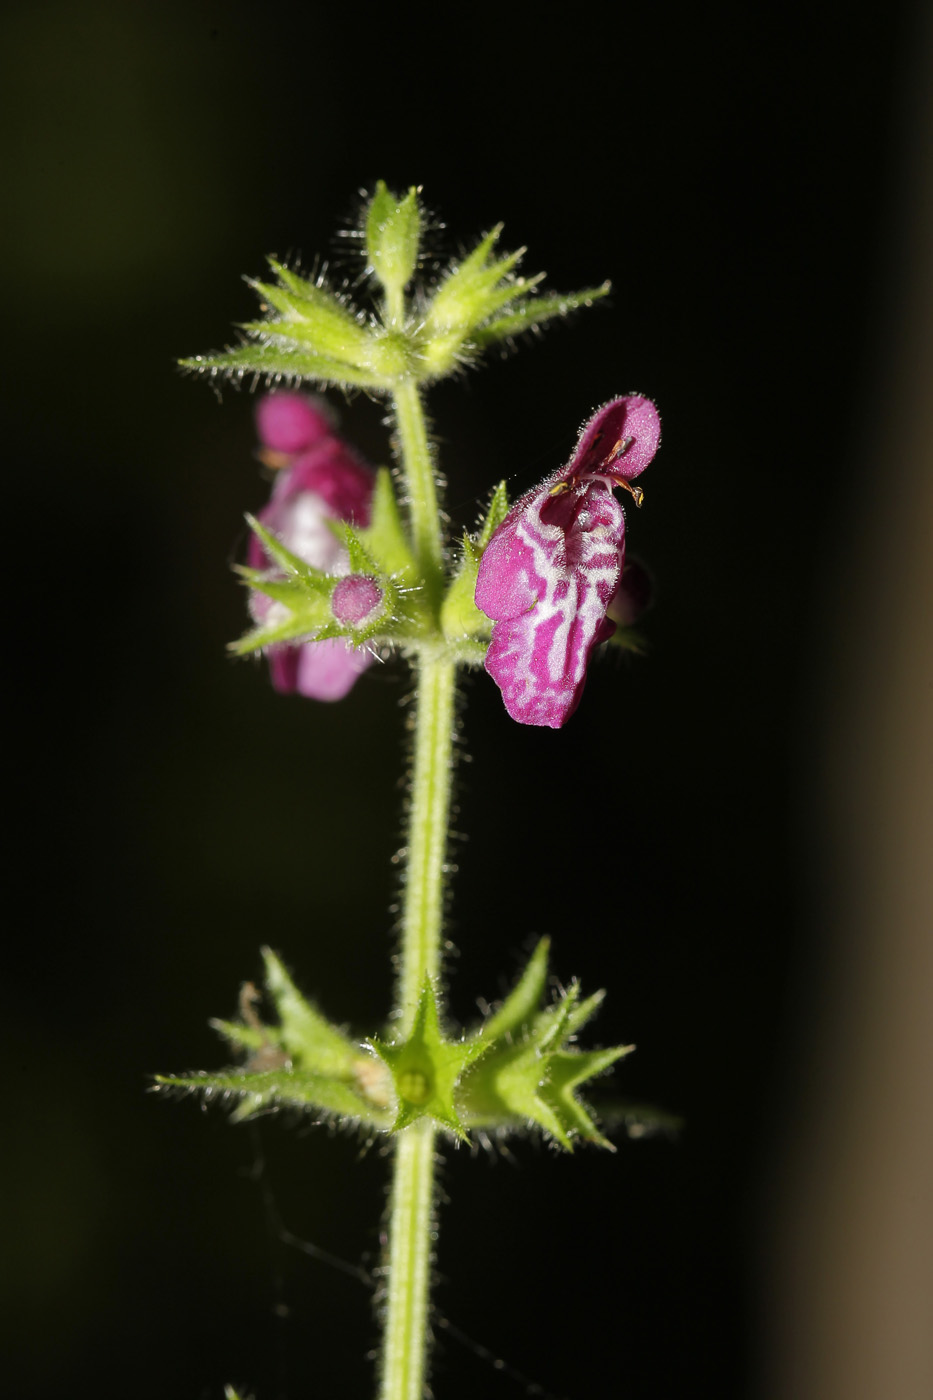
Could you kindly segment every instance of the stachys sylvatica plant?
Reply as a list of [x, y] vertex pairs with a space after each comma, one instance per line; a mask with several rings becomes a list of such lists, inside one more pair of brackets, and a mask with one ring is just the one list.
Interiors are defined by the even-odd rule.
[[[160, 1078], [159, 1085], [195, 1090], [233, 1105], [238, 1121], [283, 1106], [388, 1138], [394, 1148], [381, 1311], [379, 1394], [383, 1400], [421, 1400], [426, 1392], [435, 1207], [433, 1178], [442, 1143], [540, 1133], [568, 1152], [578, 1140], [609, 1147], [582, 1092], [632, 1047], [582, 1048], [577, 1037], [601, 1004], [602, 992], [584, 998], [577, 983], [551, 990], [547, 940], [540, 942], [510, 995], [477, 1026], [455, 1031], [444, 1010], [442, 960], [456, 686], [464, 667], [484, 667], [517, 723], [561, 729], [581, 704], [590, 659], [604, 645], [638, 649], [632, 624], [648, 599], [646, 574], [626, 559], [626, 500], [641, 504], [639, 479], [657, 452], [661, 429], [655, 405], [641, 394], [622, 394], [589, 414], [569, 461], [510, 506], [503, 482], [493, 489], [480, 527], [457, 541], [445, 538], [437, 471], [422, 402], [429, 385], [478, 362], [484, 350], [603, 297], [609, 284], [568, 295], [539, 293], [540, 278], [519, 275], [520, 253], [499, 255], [497, 227], [435, 279], [421, 279], [423, 216], [416, 188], [399, 198], [380, 183], [364, 208], [358, 235], [373, 302], [357, 308], [343, 292], [270, 259], [272, 279], [253, 283], [263, 309], [238, 347], [181, 362], [204, 376], [263, 379], [269, 390], [256, 404], [259, 457], [273, 478], [270, 502], [253, 520], [247, 560], [238, 570], [248, 590], [251, 627], [232, 650], [265, 655], [275, 689], [331, 703], [345, 696], [375, 658], [395, 656], [412, 671], [416, 703], [403, 861], [403, 901], [394, 1006], [385, 1026], [366, 1036], [347, 1035], [300, 993], [277, 953], [264, 949], [266, 987], [273, 1018], [263, 1022], [246, 995], [241, 1020], [213, 1022], [241, 1063], [222, 1071]], [[336, 430], [329, 406], [301, 391], [305, 384], [365, 390], [391, 404], [396, 470], [373, 471]]]

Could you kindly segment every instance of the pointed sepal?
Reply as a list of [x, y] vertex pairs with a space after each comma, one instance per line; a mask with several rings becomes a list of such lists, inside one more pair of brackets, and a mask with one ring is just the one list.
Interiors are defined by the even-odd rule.
[[414, 579], [416, 571], [414, 558], [402, 521], [390, 471], [382, 467], [377, 473], [370, 510], [370, 525], [359, 531], [359, 539], [385, 573], [410, 581]]
[[486, 1044], [476, 1039], [465, 1041], [449, 1041], [442, 1034], [435, 991], [427, 978], [423, 987], [410, 1033], [406, 1038], [392, 1042], [373, 1037], [369, 1043], [373, 1050], [391, 1072], [399, 1107], [392, 1131], [399, 1131], [421, 1117], [429, 1116], [458, 1139], [467, 1140], [467, 1134], [460, 1119], [455, 1102], [457, 1087], [464, 1073], [486, 1051]]
[[612, 1145], [599, 1130], [588, 1107], [576, 1095], [575, 1090], [588, 1081], [602, 1074], [621, 1058], [633, 1050], [634, 1046], [618, 1046], [607, 1049], [585, 1052], [563, 1050], [550, 1053], [547, 1062], [547, 1078], [539, 1090], [540, 1100], [548, 1106], [560, 1123], [567, 1138], [574, 1134], [613, 1151]]
[[[337, 575], [326, 574], [308, 564], [253, 517], [245, 516], [275, 568], [271, 573], [238, 565], [236, 571], [248, 586], [280, 606], [269, 610], [260, 624], [230, 645], [234, 655], [245, 655], [269, 646], [344, 637], [358, 646], [374, 637], [389, 641], [409, 637], [419, 630], [417, 608], [403, 601], [402, 595], [416, 591], [401, 588], [395, 576], [385, 573], [373, 552], [371, 534], [339, 519], [325, 522], [346, 549], [350, 572]], [[385, 529], [376, 542], [384, 539]]]
[[364, 215], [364, 233], [368, 273], [378, 280], [385, 292], [389, 319], [398, 320], [404, 306], [404, 291], [418, 267], [422, 220], [417, 187], [411, 187], [403, 197], [395, 194], [380, 180]]
[[230, 1107], [235, 1122], [283, 1107], [306, 1110], [318, 1120], [322, 1117], [387, 1131], [394, 1119], [391, 1078], [369, 1053], [331, 1022], [299, 991], [281, 960], [268, 948], [263, 950], [266, 989], [278, 1022], [264, 1025], [255, 1008], [261, 996], [251, 983], [244, 984], [240, 1000], [241, 1020], [213, 1020], [212, 1025], [237, 1050], [246, 1054], [245, 1065], [219, 1071], [157, 1077], [156, 1088], [199, 1093], [206, 1100], [216, 1100]]
[[211, 354], [194, 356], [179, 360], [179, 366], [212, 379], [224, 378], [240, 381], [251, 376], [270, 385], [283, 381], [346, 388], [366, 388], [378, 391], [387, 387], [385, 379], [381, 374], [285, 342], [263, 339]]
[[268, 319], [244, 323], [240, 328], [263, 340], [289, 348], [307, 351], [358, 371], [369, 365], [373, 337], [362, 316], [337, 294], [326, 287], [322, 280], [311, 281], [291, 272], [271, 257], [269, 263], [279, 280], [279, 286], [247, 277], [247, 282], [259, 296], [262, 310], [267, 313]]
[[532, 1025], [545, 992], [547, 983], [550, 940], [545, 937], [538, 942], [516, 985], [496, 1012], [489, 1016], [477, 1033], [485, 1040], [496, 1040], [519, 1037], [524, 1030]]
[[279, 1032], [282, 1045], [289, 1057], [304, 1068], [323, 1074], [352, 1075], [360, 1054], [358, 1046], [323, 1016], [311, 1002], [300, 993], [279, 957], [269, 947], [263, 947], [262, 952], [265, 968], [265, 983], [279, 1019]]
[[562, 318], [577, 309], [588, 307], [611, 291], [611, 284], [607, 281], [598, 287], [586, 289], [576, 293], [528, 297], [498, 316], [494, 317], [476, 330], [474, 339], [479, 346], [483, 348], [498, 341], [507, 341], [524, 332], [542, 325], [551, 320]]
[[495, 488], [487, 511], [475, 536], [465, 534], [463, 538], [461, 561], [442, 604], [441, 621], [445, 636], [452, 640], [484, 635], [488, 636], [491, 630], [490, 619], [476, 607], [474, 597], [480, 559], [495, 530], [508, 512], [508, 499], [506, 485], [503, 480]]
[[256, 518], [247, 512], [245, 518], [250, 528], [260, 541], [270, 560], [277, 564], [286, 575], [302, 581], [322, 593], [327, 593], [328, 576], [288, 548], [273, 532], [269, 530]]
[[549, 1006], [541, 1007], [548, 980], [548, 940], [541, 939], [512, 992], [475, 1033], [475, 1040], [486, 1045], [486, 1052], [463, 1078], [458, 1088], [457, 1107], [464, 1127], [505, 1133], [532, 1127], [544, 1132], [562, 1148], [571, 1152], [576, 1138], [611, 1148], [577, 1091], [589, 1080], [603, 1073], [634, 1047], [625, 1046], [585, 1051], [575, 1047], [576, 1034], [598, 1009], [603, 999], [602, 991], [582, 999], [579, 984], [574, 982]]
[[354, 1081], [287, 1067], [257, 1072], [232, 1070], [225, 1073], [200, 1072], [182, 1076], [156, 1076], [156, 1089], [198, 1093], [205, 1102], [218, 1101], [231, 1110], [231, 1122], [242, 1122], [272, 1110], [283, 1108], [295, 1108], [312, 1112], [316, 1118], [331, 1118], [353, 1123], [363, 1123], [385, 1131], [391, 1124], [391, 1114], [357, 1089]]

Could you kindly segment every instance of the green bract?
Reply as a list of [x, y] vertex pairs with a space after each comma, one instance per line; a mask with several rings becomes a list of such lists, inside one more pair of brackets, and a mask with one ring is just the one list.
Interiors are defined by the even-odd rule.
[[582, 1001], [575, 983], [553, 1003], [542, 1007], [548, 983], [548, 941], [539, 943], [512, 993], [472, 1036], [450, 1037], [443, 1032], [435, 990], [425, 981], [410, 1031], [402, 1037], [373, 1036], [359, 1043], [332, 1024], [298, 991], [280, 960], [269, 949], [264, 950], [266, 991], [279, 1019], [275, 1025], [262, 1024], [244, 996], [245, 1019], [211, 1023], [235, 1049], [247, 1054], [244, 1067], [221, 1072], [159, 1077], [158, 1086], [193, 1091], [231, 1103], [236, 1121], [282, 1106], [394, 1134], [424, 1116], [460, 1140], [472, 1130], [499, 1135], [539, 1130], [570, 1151], [575, 1137], [610, 1147], [576, 1089], [607, 1070], [634, 1047], [581, 1051], [574, 1046], [577, 1033], [601, 1006], [602, 992]]
[[489, 232], [466, 256], [453, 261], [434, 286], [420, 285], [406, 295], [421, 262], [423, 221], [416, 187], [397, 197], [380, 181], [361, 218], [366, 268], [377, 291], [375, 307], [356, 308], [345, 291], [329, 287], [323, 275], [310, 280], [273, 258], [268, 260], [276, 282], [247, 279], [260, 298], [262, 318], [241, 324], [248, 339], [236, 349], [182, 360], [181, 365], [199, 372], [239, 377], [250, 374], [381, 392], [390, 393], [400, 382], [419, 383], [441, 378], [474, 361], [483, 349], [597, 300], [609, 291], [609, 282], [576, 293], [539, 296], [536, 291], [545, 274], [525, 277], [517, 272], [524, 250], [498, 257], [495, 251], [502, 225]]

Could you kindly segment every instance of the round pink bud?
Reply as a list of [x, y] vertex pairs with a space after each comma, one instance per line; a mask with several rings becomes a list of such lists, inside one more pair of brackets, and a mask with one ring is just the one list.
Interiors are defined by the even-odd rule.
[[358, 627], [367, 623], [381, 606], [383, 601], [383, 591], [375, 580], [370, 576], [355, 574], [340, 579], [335, 588], [331, 597], [331, 607], [334, 618], [341, 626]]
[[299, 393], [284, 391], [267, 394], [259, 400], [256, 410], [257, 433], [263, 446], [277, 452], [291, 454], [304, 450], [332, 433], [332, 423], [322, 403]]

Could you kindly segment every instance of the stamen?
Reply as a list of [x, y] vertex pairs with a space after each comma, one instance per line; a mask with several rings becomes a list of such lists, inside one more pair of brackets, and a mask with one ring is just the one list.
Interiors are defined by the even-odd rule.
[[644, 492], [640, 487], [621, 477], [614, 477], [612, 478], [616, 485], [628, 491], [632, 495], [637, 508], [642, 506], [644, 499]]
[[573, 476], [565, 480], [559, 482], [550, 490], [549, 495], [554, 496], [564, 493], [572, 489], [576, 484], [577, 478]]
[[633, 436], [629, 436], [618, 440], [608, 455], [604, 460], [603, 466], [610, 466], [625, 454], [633, 444], [635, 440]]

